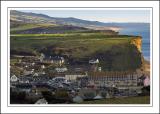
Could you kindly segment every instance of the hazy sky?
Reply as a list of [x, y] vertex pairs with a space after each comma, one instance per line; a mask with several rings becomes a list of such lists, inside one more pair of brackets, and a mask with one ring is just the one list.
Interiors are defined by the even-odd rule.
[[81, 19], [94, 21], [107, 22], [150, 22], [150, 11], [148, 10], [18, 10], [21, 11], [26, 12], [30, 12], [42, 14], [45, 14], [52, 17], [73, 17]]

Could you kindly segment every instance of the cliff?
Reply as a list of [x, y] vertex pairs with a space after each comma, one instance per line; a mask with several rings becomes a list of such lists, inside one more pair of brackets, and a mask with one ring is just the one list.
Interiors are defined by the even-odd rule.
[[131, 44], [132, 44], [136, 46], [140, 53], [141, 52], [143, 51], [141, 50], [142, 44], [142, 39], [139, 35], [138, 37], [132, 38], [131, 39], [130, 45]]
[[137, 47], [138, 50], [141, 55], [141, 66], [138, 72], [140, 74], [145, 74], [149, 76], [150, 74], [150, 63], [144, 59], [141, 48], [142, 46], [142, 39], [139, 35], [138, 37], [132, 38], [130, 42], [130, 44], [132, 44]]

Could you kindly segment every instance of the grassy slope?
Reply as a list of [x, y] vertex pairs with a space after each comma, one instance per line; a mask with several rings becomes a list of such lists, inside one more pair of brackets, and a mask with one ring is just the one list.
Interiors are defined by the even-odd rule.
[[133, 97], [121, 98], [117, 98], [105, 99], [101, 100], [87, 101], [82, 102], [81, 104], [150, 104], [150, 96], [140, 96], [138, 97]]
[[[12, 36], [11, 37], [11, 49], [35, 49], [35, 48], [39, 49], [43, 47], [51, 46], [55, 47], [54, 46], [65, 49], [69, 49], [73, 50], [77, 49], [77, 50], [72, 52], [72, 56], [77, 57], [84, 57], [98, 51], [108, 50], [110, 48], [114, 45], [121, 45], [125, 44], [129, 42], [129, 39], [128, 39], [123, 36], [118, 38], [114, 37], [110, 37], [102, 34], [96, 33], [92, 33], [88, 34], [84, 33], [80, 34], [76, 33], [78, 34], [20, 34]], [[83, 47], [86, 49], [85, 52], [79, 48]]]
[[[136, 50], [136, 48], [132, 45], [130, 45], [130, 40], [134, 37], [132, 36], [124, 36], [126, 35], [119, 36], [121, 35], [113, 36], [108, 36], [102, 33], [73, 33], [69, 34], [20, 34], [11, 36], [11, 50], [12, 50], [35, 51], [39, 52], [41, 50], [48, 53], [53, 54], [65, 55], [69, 55], [69, 58], [80, 60], [84, 58], [89, 58], [96, 57], [101, 58], [101, 62], [100, 64], [104, 69], [112, 67], [112, 70], [118, 70], [135, 69], [139, 67], [140, 67], [140, 55]], [[112, 63], [109, 62], [111, 61]]]
[[11, 27], [11, 31], [25, 30], [39, 27], [46, 27], [51, 26], [53, 25], [40, 24], [25, 24], [23, 25], [12, 28]]
[[21, 23], [21, 24], [18, 25], [17, 23], [17, 26], [15, 26], [11, 27], [11, 31], [10, 29], [11, 33], [16, 33], [18, 31], [22, 31], [35, 28], [42, 27], [53, 27], [57, 25], [53, 24], [45, 24], [47, 23], [43, 24], [34, 24], [30, 23], [26, 24]]
[[67, 33], [82, 32], [90, 32], [90, 30], [86, 28], [73, 26], [69, 25], [62, 25], [51, 23], [22, 23], [14, 22], [10, 21], [14, 24], [11, 24], [11, 28], [10, 33], [13, 34], [40, 34], [45, 32], [46, 33], [52, 34], [61, 33]]

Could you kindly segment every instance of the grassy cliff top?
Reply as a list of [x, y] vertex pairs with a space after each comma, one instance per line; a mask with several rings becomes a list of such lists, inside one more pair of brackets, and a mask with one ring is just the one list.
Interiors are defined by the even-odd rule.
[[102, 51], [107, 50], [111, 48], [116, 45], [118, 46], [130, 43], [132, 39], [139, 38], [138, 36], [119, 35], [106, 35], [103, 33], [69, 33], [71, 34], [65, 33], [67, 34], [17, 34], [11, 35], [11, 49], [26, 50], [32, 50], [30, 49], [36, 50], [40, 50], [44, 48], [52, 48], [54, 51], [54, 49], [58, 51], [71, 51], [72, 49], [72, 55], [77, 57], [79, 56], [83, 57], [83, 55], [89, 55], [94, 52], [98, 51]]

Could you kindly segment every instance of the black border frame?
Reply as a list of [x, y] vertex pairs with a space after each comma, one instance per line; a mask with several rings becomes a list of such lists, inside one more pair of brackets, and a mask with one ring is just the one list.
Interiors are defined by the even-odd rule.
[[[94, 106], [94, 105], [96, 105], [95, 103], [93, 106], [78, 106], [78, 104], [74, 104], [74, 105], [77, 105], [77, 106], [52, 106], [56, 104], [52, 104], [47, 106], [42, 106], [40, 105], [40, 106], [34, 106], [33, 104], [20, 104], [20, 105], [33, 105], [33, 106], [10, 106], [8, 105], [8, 99], [9, 99], [9, 96], [8, 96], [8, 89], [9, 89], [8, 84], [9, 81], [8, 81], [8, 70], [9, 68], [8, 68], [8, 60], [9, 60], [8, 52], [10, 52], [10, 50], [8, 49], [8, 39], [9, 39], [9, 34], [8, 33], [10, 32], [8, 31], [8, 22], [10, 21], [8, 20], [8, 13], [10, 11], [9, 8], [51, 8], [54, 9], [54, 8], [74, 8], [75, 10], [76, 8], [87, 8], [87, 9], [90, 9], [90, 8], [106, 8], [107, 9], [107, 8], [151, 8], [151, 12], [152, 12], [151, 18], [152, 18], [152, 31], [150, 30], [150, 32], [152, 32], [152, 39], [150, 38], [150, 41], [152, 40], [152, 50], [150, 49], [152, 51], [152, 77], [153, 77], [153, 7], [7, 7], [7, 107], [153, 107], [153, 78], [152, 78], [152, 91], [150, 91], [150, 104], [152, 104], [152, 106]], [[106, 105], [147, 105], [147, 104], [106, 104]], [[80, 104], [80, 105], [91, 105], [91, 104]], [[58, 104], [58, 105], [67, 105], [67, 104]], [[105, 104], [97, 104], [97, 105], [105, 105]], [[152, 100], [151, 100], [151, 93], [152, 93]], [[73, 104], [68, 104], [68, 105], [73, 105]], [[150, 29], [151, 29], [151, 26], [150, 26]], [[150, 56], [151, 56], [151, 53], [150, 53]], [[60, 1], [61, 1], [61, 0]], [[151, 59], [150, 60], [151, 60]], [[151, 86], [150, 86], [151, 87]]]

